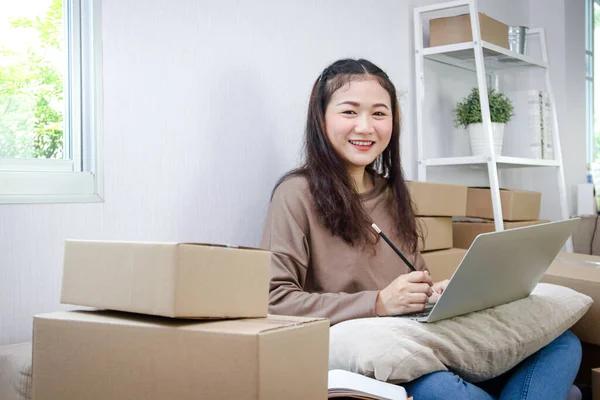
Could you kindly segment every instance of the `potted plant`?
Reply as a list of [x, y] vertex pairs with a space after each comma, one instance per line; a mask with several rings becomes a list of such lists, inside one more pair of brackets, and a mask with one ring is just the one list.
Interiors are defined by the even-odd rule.
[[[480, 101], [478, 88], [473, 88], [470, 94], [456, 105], [455, 112], [456, 116], [455, 125], [457, 127], [461, 126], [468, 130], [470, 140], [471, 150], [473, 155], [484, 155], [488, 154], [485, 144]], [[502, 148], [504, 129], [504, 125], [512, 119], [514, 107], [510, 99], [505, 95], [490, 88], [488, 94], [495, 154], [500, 156]]]

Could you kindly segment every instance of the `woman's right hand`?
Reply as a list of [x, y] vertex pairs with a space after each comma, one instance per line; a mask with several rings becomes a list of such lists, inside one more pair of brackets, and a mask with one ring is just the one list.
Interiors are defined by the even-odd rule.
[[423, 311], [429, 298], [433, 293], [432, 287], [433, 283], [431, 277], [427, 271], [415, 271], [400, 276], [393, 281], [385, 288], [378, 293], [376, 304], [376, 311], [378, 316], [389, 316], [400, 315]]

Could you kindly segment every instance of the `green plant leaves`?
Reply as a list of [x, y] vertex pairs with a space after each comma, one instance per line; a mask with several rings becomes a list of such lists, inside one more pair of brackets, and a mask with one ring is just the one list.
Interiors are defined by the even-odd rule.
[[[478, 88], [473, 88], [468, 96], [457, 104], [455, 110], [456, 119], [455, 120], [455, 127], [461, 126], [465, 128], [471, 124], [482, 122], [482, 117], [479, 93]], [[512, 119], [514, 107], [510, 99], [505, 95], [493, 89], [491, 87], [488, 91], [488, 99], [490, 108], [491, 122], [503, 123], [507, 123]]]

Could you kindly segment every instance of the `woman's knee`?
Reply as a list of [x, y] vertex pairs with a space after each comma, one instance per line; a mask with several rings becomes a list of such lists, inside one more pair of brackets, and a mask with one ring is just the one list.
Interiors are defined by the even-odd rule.
[[579, 339], [575, 334], [568, 330], [560, 336], [554, 341], [558, 346], [566, 348], [570, 352], [579, 356], [579, 358], [581, 357], [582, 349], [581, 343]]
[[582, 346], [580, 341], [577, 336], [570, 331], [566, 331], [557, 338], [546, 347], [551, 349], [560, 353], [562, 361], [566, 363], [571, 363], [578, 367], [581, 361], [582, 353]]
[[566, 344], [570, 346], [573, 346], [581, 348], [581, 344], [579, 338], [572, 332], [573, 331], [567, 330], [556, 339], [558, 341]]
[[489, 399], [488, 395], [481, 389], [463, 380], [463, 379], [449, 371], [440, 371], [428, 374], [417, 379], [405, 385], [409, 395], [415, 398], [430, 400], [441, 399], [459, 398], [478, 399]]

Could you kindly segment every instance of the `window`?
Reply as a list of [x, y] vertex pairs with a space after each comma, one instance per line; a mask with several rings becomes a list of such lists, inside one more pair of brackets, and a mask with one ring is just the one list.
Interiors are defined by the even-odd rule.
[[586, 73], [586, 127], [588, 148], [587, 155], [587, 159], [588, 163], [600, 162], [600, 86], [600, 81], [595, 81], [596, 72], [596, 64], [594, 58], [594, 54], [600, 54], [600, 51], [596, 51], [597, 46], [600, 46], [600, 0], [586, 0], [586, 7], [585, 63]]
[[100, 2], [91, 0], [23, 0], [0, 2], [0, 203], [79, 202], [102, 201], [102, 128]]

